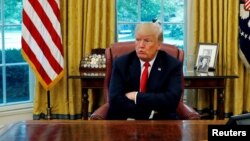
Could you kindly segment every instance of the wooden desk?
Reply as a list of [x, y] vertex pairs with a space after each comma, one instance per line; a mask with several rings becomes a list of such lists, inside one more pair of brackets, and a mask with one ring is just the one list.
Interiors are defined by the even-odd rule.
[[235, 75], [225, 74], [218, 74], [214, 72], [206, 73], [207, 74], [202, 73], [190, 72], [184, 74], [184, 80], [185, 78], [184, 87], [186, 89], [207, 89], [209, 90], [210, 98], [210, 114], [209, 116], [213, 118], [214, 117], [213, 104], [214, 90], [217, 89], [217, 94], [218, 92], [217, 99], [217, 119], [224, 119], [224, 103], [225, 95], [224, 90], [226, 86], [226, 80], [229, 79], [234, 79], [239, 77]]
[[[224, 119], [224, 101], [225, 97], [224, 90], [226, 86], [226, 80], [229, 79], [234, 79], [239, 77], [235, 75], [220, 75], [215, 73], [201, 76], [201, 74], [193, 72], [189, 72], [189, 73], [184, 74], [184, 78], [185, 82], [184, 87], [186, 89], [208, 89], [211, 95], [211, 99], [213, 99], [214, 94], [214, 90], [217, 89], [218, 93], [217, 100], [218, 101], [217, 108], [217, 119]], [[69, 78], [74, 79], [81, 79], [82, 84], [83, 110], [83, 119], [87, 120], [88, 118], [88, 102], [89, 104], [88, 97], [88, 89], [98, 89], [103, 88], [104, 78], [104, 76], [92, 76], [94, 77], [88, 76], [69, 76]], [[210, 118], [214, 116], [212, 100], [210, 103]]]
[[208, 125], [213, 124], [224, 124], [227, 122], [223, 120], [215, 121], [217, 120], [207, 120], [185, 121], [178, 120], [166, 121], [104, 121], [100, 121], [66, 120], [59, 120], [41, 121], [37, 120], [35, 121], [28, 121], [18, 122], [4, 127], [0, 134], [0, 140], [3, 141], [81, 141], [79, 140], [86, 141], [139, 141], [195, 141], [208, 140]]
[[70, 76], [67, 78], [74, 79], [81, 79], [82, 91], [82, 107], [83, 119], [86, 120], [88, 119], [88, 108], [89, 104], [88, 97], [88, 89], [99, 89], [103, 88], [104, 78], [104, 76], [93, 76], [95, 77], [89, 76], [84, 76], [78, 75], [80, 76]]

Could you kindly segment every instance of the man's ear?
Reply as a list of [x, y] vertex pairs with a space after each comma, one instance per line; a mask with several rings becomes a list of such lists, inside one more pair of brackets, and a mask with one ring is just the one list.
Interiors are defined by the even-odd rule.
[[163, 43], [158, 43], [158, 50], [161, 48], [162, 44]]

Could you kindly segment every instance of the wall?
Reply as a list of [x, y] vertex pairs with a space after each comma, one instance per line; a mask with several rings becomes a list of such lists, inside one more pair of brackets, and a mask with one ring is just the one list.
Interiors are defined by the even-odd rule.
[[33, 118], [33, 116], [32, 109], [24, 109], [26, 110], [15, 111], [6, 113], [2, 113], [1, 111], [0, 118], [0, 129], [1, 127], [1, 126], [12, 123], [19, 121], [26, 120], [32, 120]]
[[24, 103], [26, 104], [21, 104], [6, 106], [0, 107], [0, 128], [4, 125], [19, 121], [28, 120], [32, 120], [33, 118], [33, 104], [31, 103]]

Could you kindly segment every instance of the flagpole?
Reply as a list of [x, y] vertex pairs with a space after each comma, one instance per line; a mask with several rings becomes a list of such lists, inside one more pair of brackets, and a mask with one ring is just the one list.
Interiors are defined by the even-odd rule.
[[[47, 115], [45, 116], [49, 121], [52, 117], [52, 114], [50, 104], [50, 91], [46, 91], [56, 84], [59, 80], [63, 78], [64, 68], [64, 51], [62, 41], [61, 27], [60, 16], [60, 0], [55, 0], [47, 2], [32, 1], [25, 0], [23, 3], [22, 38], [21, 42], [22, 44], [22, 54], [24, 58], [28, 63], [31, 67], [42, 86], [43, 86], [47, 93], [47, 107], [43, 107], [47, 109]], [[47, 38], [48, 36], [52, 38]], [[36, 42], [35, 47], [34, 42]]]
[[50, 91], [47, 91], [47, 120], [50, 120], [51, 118], [51, 113], [50, 100]]

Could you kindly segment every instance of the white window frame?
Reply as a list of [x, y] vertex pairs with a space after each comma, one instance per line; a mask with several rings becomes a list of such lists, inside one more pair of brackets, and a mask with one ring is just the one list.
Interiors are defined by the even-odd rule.
[[[28, 101], [24, 101], [7, 103], [6, 100], [7, 95], [6, 94], [6, 67], [9, 66], [21, 66], [25, 65], [27, 66], [29, 65], [25, 62], [15, 63], [6, 63], [4, 55], [2, 55], [2, 64], [0, 64], [0, 67], [2, 67], [3, 71], [1, 72], [3, 77], [3, 86], [0, 87], [3, 87], [3, 103], [0, 103], [0, 111], [1, 115], [0, 117], [3, 116], [9, 115], [17, 112], [18, 113], [23, 112], [32, 111], [33, 107], [33, 102], [34, 88], [35, 78], [33, 73], [30, 67], [29, 68], [29, 73], [28, 71], [29, 77], [29, 99]], [[21, 26], [21, 24], [10, 25], [6, 25], [4, 22], [4, 11], [1, 11], [1, 18], [2, 18], [0, 26], [1, 26], [1, 36], [2, 54], [5, 54], [5, 46], [4, 27], [7, 26]], [[0, 3], [0, 10], [3, 10], [4, 8], [4, 1], [2, 0]], [[21, 48], [21, 43], [20, 46]]]

